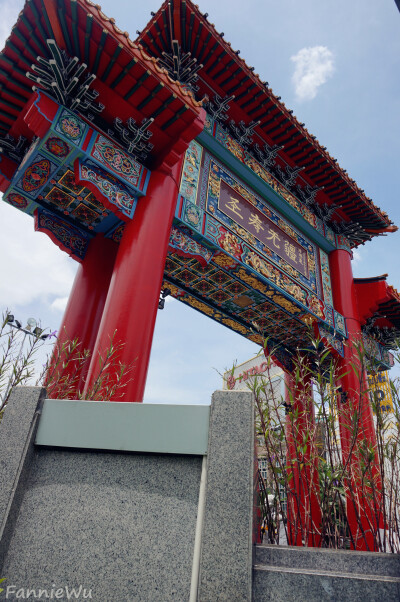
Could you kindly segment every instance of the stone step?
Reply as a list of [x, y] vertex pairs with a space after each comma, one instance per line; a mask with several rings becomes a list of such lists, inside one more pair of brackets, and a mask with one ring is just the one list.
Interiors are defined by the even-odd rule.
[[400, 577], [382, 576], [342, 572], [332, 565], [332, 570], [309, 569], [255, 564], [253, 568], [253, 602], [329, 602], [400, 602]]
[[334, 571], [338, 573], [352, 573], [368, 575], [400, 577], [400, 555], [369, 552], [362, 552], [347, 550], [336, 550], [316, 548], [307, 548], [262, 544], [256, 546], [255, 564], [303, 569], [317, 569], [323, 571]]

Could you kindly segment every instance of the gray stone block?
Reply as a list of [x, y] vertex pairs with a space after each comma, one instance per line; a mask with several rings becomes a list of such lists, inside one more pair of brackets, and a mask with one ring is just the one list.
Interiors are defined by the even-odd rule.
[[330, 571], [324, 571], [308, 569], [301, 569], [267, 566], [256, 566], [254, 570], [253, 593], [253, 602], [329, 602], [363, 601], [368, 602], [397, 602], [400, 598], [400, 579], [393, 577], [383, 577], [341, 573]]
[[26, 491], [1, 575], [7, 577], [7, 584], [18, 584], [22, 587], [51, 589], [53, 582], [57, 586], [83, 587], [92, 590], [92, 598], [97, 602], [151, 602], [186, 601], [189, 597], [202, 457], [147, 454], [88, 452], [42, 449], [37, 452], [26, 487]]
[[212, 398], [209, 435], [207, 480], [198, 594], [198, 602], [251, 601], [252, 550], [254, 447], [254, 409], [252, 393], [245, 391], [216, 391]]
[[[204, 521], [197, 524], [202, 456], [112, 452], [59, 448], [37, 447], [30, 470], [26, 460], [24, 472], [8, 447], [9, 467], [21, 492], [19, 512], [14, 515], [12, 536], [4, 550], [5, 557], [1, 572], [7, 579], [6, 585], [48, 591], [66, 586], [91, 590], [93, 599], [99, 602], [161, 602], [189, 600], [192, 576], [196, 577], [193, 562], [196, 536], [201, 535], [202, 541], [198, 596], [200, 602], [251, 601], [254, 455], [254, 421], [253, 400], [250, 392], [219, 391], [213, 395], [208, 444], [208, 469], [204, 500]], [[29, 411], [22, 417], [10, 411], [3, 433], [15, 443], [20, 459], [33, 457], [33, 439], [38, 410], [37, 402], [28, 404]]]
[[45, 396], [45, 389], [38, 387], [16, 387], [11, 395], [0, 424], [0, 522], [0, 570], [6, 553], [24, 492], [25, 484], [34, 453], [34, 441], [40, 408]]
[[255, 562], [259, 565], [303, 569], [318, 569], [324, 571], [329, 571], [333, 570], [337, 573], [351, 573], [380, 576], [400, 577], [400, 555], [371, 552], [362, 552], [350, 550], [339, 550], [293, 547], [288, 546], [283, 547], [266, 544], [257, 546]]

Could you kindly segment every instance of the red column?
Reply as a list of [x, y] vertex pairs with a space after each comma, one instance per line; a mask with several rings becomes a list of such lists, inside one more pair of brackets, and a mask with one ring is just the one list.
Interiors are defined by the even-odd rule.
[[[361, 340], [362, 336], [351, 264], [351, 253], [343, 248], [330, 253], [330, 264], [334, 306], [345, 318], [348, 332], [348, 339], [343, 358], [339, 357], [339, 384], [344, 394], [338, 402], [338, 413], [343, 462], [350, 462], [349, 468], [352, 475], [351, 486], [356, 497], [347, 496], [347, 515], [349, 523], [357, 549], [374, 550], [374, 539], [370, 530], [370, 522], [375, 530], [378, 526], [371, 508], [371, 501], [363, 497], [360, 482], [360, 463], [357, 448], [364, 441], [376, 449], [376, 437], [372, 409], [368, 395], [361, 392], [366, 390], [366, 374], [362, 372], [356, 346]], [[373, 471], [379, 487], [380, 481], [378, 459]], [[354, 424], [354, 415], [359, 416], [358, 426]], [[357, 428], [356, 444], [352, 446], [355, 436], [355, 428]], [[364, 537], [360, 532], [360, 525], [365, 532]], [[380, 500], [376, 499], [373, 503], [380, 504]]]
[[[77, 393], [82, 387], [89, 365], [89, 361], [83, 362], [77, 359], [78, 355], [82, 355], [85, 349], [92, 355], [108, 291], [118, 245], [110, 239], [105, 238], [102, 234], [97, 234], [90, 243], [85, 257], [78, 269], [59, 333], [58, 338], [48, 373], [47, 384], [53, 398], [66, 395], [70, 398], [77, 398]], [[75, 339], [79, 342], [79, 346], [69, 359], [67, 364], [64, 368], [61, 364], [67, 360], [68, 350]], [[66, 393], [66, 381], [70, 382]]]
[[305, 364], [296, 371], [296, 376], [285, 373], [286, 430], [287, 454], [287, 468], [290, 474], [288, 485], [287, 514], [288, 522], [287, 526], [289, 545], [317, 547], [321, 546], [321, 522], [322, 518], [319, 489], [318, 468], [318, 461], [315, 440], [316, 433], [315, 416], [311, 379]]
[[114, 344], [120, 345], [112, 366], [102, 373], [102, 378], [110, 379], [109, 386], [115, 385], [115, 374], [119, 362], [132, 369], [123, 380], [124, 387], [119, 386], [112, 400], [117, 401], [141, 402], [143, 398], [153, 335], [164, 268], [171, 228], [178, 192], [178, 187], [183, 157], [173, 167], [165, 170], [161, 168], [152, 172], [146, 196], [140, 199], [133, 219], [126, 225], [119, 248], [97, 340], [95, 346], [95, 353], [90, 366], [85, 391], [93, 384], [99, 373], [98, 354], [104, 356], [110, 344], [110, 340], [114, 335]]

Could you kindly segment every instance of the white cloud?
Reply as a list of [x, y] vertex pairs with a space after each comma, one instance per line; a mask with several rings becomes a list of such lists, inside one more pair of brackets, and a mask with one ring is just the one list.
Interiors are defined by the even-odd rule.
[[302, 48], [297, 54], [291, 57], [295, 65], [295, 70], [292, 79], [296, 95], [298, 101], [312, 100], [316, 95], [319, 87], [323, 84], [333, 75], [334, 69], [334, 58], [333, 54], [327, 47], [321, 46]]
[[52, 309], [56, 311], [64, 312], [66, 308], [68, 300], [67, 296], [63, 297], [57, 297], [51, 304], [51, 309]]
[[[68, 295], [72, 285], [75, 272], [78, 264], [57, 248], [54, 244], [45, 234], [34, 231], [33, 219], [10, 206], [0, 200], [0, 223], [1, 227], [0, 246], [0, 307], [20, 307], [36, 301], [52, 302], [54, 298], [63, 298]], [[61, 306], [59, 300], [56, 305], [58, 310]]]

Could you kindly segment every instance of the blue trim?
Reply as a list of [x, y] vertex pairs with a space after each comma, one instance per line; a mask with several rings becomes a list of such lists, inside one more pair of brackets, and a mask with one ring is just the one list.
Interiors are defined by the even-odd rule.
[[56, 121], [57, 116], [58, 117], [60, 109], [60, 104], [58, 109], [53, 121], [50, 120], [40, 109], [37, 103], [40, 101], [41, 95], [42, 93], [45, 97], [49, 98], [54, 101], [54, 99], [42, 91], [38, 90], [36, 90], [37, 96], [38, 94], [37, 98], [33, 103], [40, 115], [41, 115], [51, 124]]
[[[143, 186], [143, 190], [142, 191], [138, 191], [138, 195], [141, 196], [145, 196], [145, 195], [147, 192], [147, 190], [151, 174], [151, 171], [144, 167], [144, 168], [147, 171], [146, 178], [145, 182]], [[139, 184], [139, 186], [143, 177], [143, 171], [140, 179]]]
[[252, 170], [237, 159], [214, 138], [208, 132], [204, 131], [195, 139], [201, 144], [217, 158], [221, 161], [247, 184], [258, 194], [268, 202], [317, 245], [326, 252], [329, 253], [335, 250], [335, 246], [326, 239], [309, 224], [306, 220], [269, 186], [260, 179]]
[[98, 133], [100, 133], [98, 131], [92, 128], [89, 129], [92, 129], [92, 135], [90, 139], [86, 150], [81, 149], [87, 158], [91, 157], [90, 156], [91, 151], [94, 145], [94, 143]]

